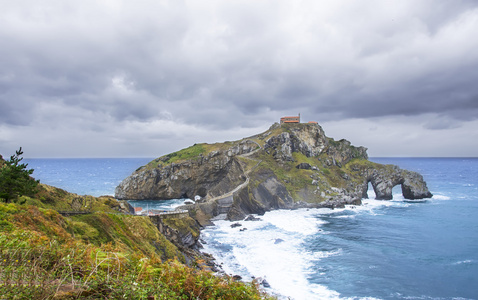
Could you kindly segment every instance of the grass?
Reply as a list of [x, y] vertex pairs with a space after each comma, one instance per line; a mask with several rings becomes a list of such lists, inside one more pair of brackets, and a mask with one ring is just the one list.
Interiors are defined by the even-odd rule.
[[[196, 144], [192, 146], [169, 154], [156, 159], [147, 164], [146, 168], [150, 169], [169, 164], [176, 163], [199, 157], [199, 155], [204, 154], [206, 150], [205, 144]], [[140, 170], [141, 168], [137, 169]]]
[[[188, 160], [200, 158], [200, 154], [204, 156], [214, 151], [226, 150], [232, 147], [236, 142], [225, 142], [223, 143], [208, 144], [206, 143], [198, 144], [194, 144], [193, 146], [177, 151], [158, 158], [152, 161], [145, 166], [147, 169], [151, 169], [156, 168], [160, 166], [164, 166], [175, 163], [180, 163]], [[137, 171], [143, 168], [144, 167], [140, 167]]]
[[[46, 245], [26, 247], [15, 246], [5, 243], [5, 238], [0, 237], [0, 288], [5, 299], [173, 299], [261, 299], [265, 298], [254, 283], [235, 282], [229, 277], [218, 277], [207, 271], [192, 269], [174, 260], [162, 261], [157, 257], [147, 257], [135, 254], [125, 254], [118, 250], [107, 246], [99, 247], [77, 243], [72, 243], [65, 247], [61, 244], [50, 241]], [[30, 238], [26, 235], [19, 239]], [[15, 243], [21, 242], [16, 238]]]
[[[268, 296], [260, 292], [257, 285], [253, 283], [236, 282], [228, 276], [219, 277], [208, 271], [188, 267], [170, 255], [164, 256], [160, 249], [166, 249], [164, 245], [153, 246], [155, 242], [162, 243], [161, 235], [147, 218], [112, 214], [101, 212], [89, 215], [81, 215], [69, 218], [63, 217], [53, 210], [26, 205], [0, 203], [0, 287], [2, 299], [170, 299], [268, 299]], [[198, 260], [197, 265], [204, 264]]]
[[177, 258], [184, 262], [183, 256], [176, 247], [161, 234], [157, 230], [148, 217], [122, 215], [118, 214], [97, 213], [93, 214], [72, 216], [69, 229], [76, 238], [88, 243], [99, 245], [110, 243], [118, 246], [129, 251], [138, 251], [146, 255], [150, 255], [157, 252], [163, 259], [168, 259]]
[[28, 205], [33, 205], [37, 207], [48, 209], [54, 209], [60, 211], [93, 211], [116, 212], [120, 211], [120, 203], [110, 196], [95, 197], [87, 195], [77, 195], [55, 187], [43, 184], [39, 184], [37, 188], [37, 192], [33, 197], [23, 196], [19, 198], [16, 202]]
[[204, 144], [206, 150], [206, 154], [210, 153], [214, 151], [224, 151], [229, 149], [240, 142], [241, 141], [234, 141], [236, 142], [230, 141], [225, 141], [227, 142], [220, 143], [208, 144]]

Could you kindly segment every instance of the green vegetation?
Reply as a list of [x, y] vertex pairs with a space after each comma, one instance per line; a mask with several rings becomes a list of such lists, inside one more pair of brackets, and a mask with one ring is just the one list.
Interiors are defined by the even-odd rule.
[[241, 141], [230, 142], [232, 141], [226, 141], [221, 143], [207, 144], [202, 144], [205, 146], [206, 150], [206, 154], [216, 151], [226, 150], [234, 146], [234, 145], [239, 143]]
[[206, 144], [196, 144], [192, 146], [169, 154], [156, 159], [149, 163], [146, 167], [149, 168], [155, 168], [161, 165], [165, 165], [182, 162], [191, 159], [199, 157], [199, 155], [206, 153]]
[[[340, 141], [336, 141], [332, 138], [327, 138], [328, 142], [330, 147], [334, 147], [336, 148], [340, 146]], [[341, 141], [343, 141], [342, 139]]]
[[99, 246], [110, 243], [132, 252], [140, 252], [147, 256], [158, 255], [163, 259], [170, 259], [177, 258], [184, 262], [184, 257], [175, 246], [162, 235], [151, 222], [148, 217], [133, 216], [119, 214], [97, 213], [93, 214], [78, 215], [68, 218], [72, 221], [68, 223], [70, 232], [79, 240]]
[[0, 200], [8, 203], [15, 200], [20, 196], [25, 195], [31, 195], [35, 193], [39, 181], [37, 181], [30, 177], [34, 170], [32, 169], [27, 169], [28, 164], [20, 163], [23, 159], [21, 156], [23, 153], [21, 146], [20, 149], [6, 161], [2, 161], [0, 168]]
[[[192, 263], [196, 268], [186, 267], [184, 256], [177, 246], [160, 233], [148, 217], [119, 214], [120, 205], [114, 198], [106, 197], [79, 196], [54, 187], [39, 184], [36, 193], [17, 196], [15, 203], [0, 203], [0, 287], [2, 299], [187, 299], [269, 299], [268, 295], [263, 294], [255, 283], [236, 282], [230, 276], [216, 276], [205, 268], [205, 262], [199, 257]], [[169, 219], [165, 223], [181, 232], [191, 233], [195, 238], [200, 234], [195, 223], [190, 217], [180, 219]], [[56, 211], [62, 210], [75, 211], [87, 211], [92, 213], [64, 217]], [[201, 152], [197, 150], [177, 155], [182, 158]], [[19, 180], [12, 183], [21, 186], [26, 183], [20, 175]], [[2, 172], [8, 163], [0, 161]], [[18, 166], [21, 149], [15, 157]]]
[[345, 172], [355, 172], [358, 170], [366, 168], [377, 168], [381, 166], [382, 165], [367, 160], [358, 158], [354, 158], [343, 167]]
[[218, 277], [205, 270], [189, 268], [175, 259], [166, 260], [154, 253], [147, 254], [125, 248], [123, 242], [94, 244], [86, 243], [70, 234], [69, 230], [79, 230], [72, 222], [51, 210], [42, 210], [33, 206], [0, 203], [0, 214], [3, 221], [0, 227], [0, 288], [5, 299], [216, 299], [262, 299], [267, 296], [262, 295], [255, 284], [251, 283], [234, 282], [231, 277]]
[[[184, 162], [188, 160], [192, 160], [196, 159], [200, 157], [200, 155], [206, 156], [210, 153], [216, 151], [223, 151], [227, 150], [231, 148], [235, 145], [240, 143], [242, 141], [236, 141], [234, 142], [228, 141], [222, 143], [208, 144], [207, 143], [195, 144], [192, 146], [163, 156], [155, 159], [149, 163], [145, 166], [147, 169], [151, 169], [156, 168], [161, 165], [162, 166], [168, 165], [174, 163], [179, 163]], [[141, 170], [144, 167], [140, 167], [137, 171]]]
[[292, 156], [294, 160], [294, 164], [306, 163], [312, 166], [316, 166], [320, 164], [321, 164], [317, 159], [316, 157], [308, 157], [305, 155], [299, 152], [294, 152], [292, 155]]
[[52, 209], [59, 211], [94, 211], [113, 212], [117, 212], [121, 210], [120, 203], [110, 196], [95, 197], [87, 195], [77, 195], [58, 188], [43, 184], [38, 184], [36, 194], [29, 196], [25, 196], [19, 197], [19, 202], [28, 205], [34, 205], [38, 207]]
[[168, 158], [162, 162], [166, 164], [176, 163], [182, 161], [198, 157], [200, 154], [204, 154], [206, 150], [203, 144], [197, 144], [185, 149], [169, 154], [164, 158]]

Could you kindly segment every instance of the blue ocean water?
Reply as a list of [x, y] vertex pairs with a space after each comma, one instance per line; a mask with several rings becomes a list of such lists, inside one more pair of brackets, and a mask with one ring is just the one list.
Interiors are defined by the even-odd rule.
[[[72, 158], [50, 159], [24, 159], [24, 162], [28, 163], [28, 168], [34, 168], [33, 175], [35, 179], [39, 179], [41, 183], [51, 185], [77, 194], [98, 196], [107, 195], [114, 195], [114, 189], [118, 186], [120, 182], [132, 173], [139, 167], [146, 164], [152, 160], [152, 158], [82, 158], [78, 159]], [[158, 210], [172, 210], [183, 203], [185, 199], [175, 199], [164, 201], [149, 200], [135, 201], [129, 201], [133, 207], [142, 207], [144, 211], [151, 209]]]
[[108, 195], [114, 195], [114, 190], [117, 185], [139, 167], [151, 161], [153, 158], [82, 158], [78, 159], [72, 158], [50, 159], [43, 159], [25, 158], [24, 162], [28, 163], [28, 168], [34, 168], [33, 177], [43, 183], [67, 190], [67, 191], [81, 195], [91, 195], [95, 196]]
[[[231, 223], [227, 221], [217, 221], [214, 225], [203, 230], [202, 237], [206, 243], [205, 251], [214, 255], [227, 273], [240, 275], [247, 280], [259, 277], [266, 278], [272, 287], [268, 291], [282, 298], [299, 299], [478, 299], [478, 158], [372, 158], [376, 163], [395, 164], [403, 168], [420, 172], [424, 177], [434, 197], [423, 203], [404, 203], [399, 186], [394, 189], [394, 199], [390, 201], [373, 200], [373, 191], [369, 190], [369, 199], [361, 206], [350, 206], [343, 209], [318, 209], [268, 212], [257, 222], [241, 222], [245, 231], [230, 227]], [[35, 169], [34, 177], [44, 182], [79, 194], [112, 195], [118, 182], [151, 159], [28, 159], [29, 167]]]
[[220, 221], [203, 231], [203, 238], [207, 242], [206, 251], [214, 255], [227, 273], [240, 275], [247, 279], [258, 277], [266, 278], [271, 287], [270, 292], [275, 293], [281, 298], [302, 299], [478, 299], [478, 158], [372, 158], [376, 163], [395, 164], [403, 168], [421, 172], [434, 196], [425, 203], [405, 203], [399, 186], [393, 189], [394, 199], [390, 201], [374, 200], [373, 190], [369, 189], [369, 199], [361, 206], [350, 206], [344, 209], [325, 209], [269, 212], [262, 216], [262, 222], [241, 222], [246, 231], [240, 232], [238, 228], [230, 228], [230, 222]]

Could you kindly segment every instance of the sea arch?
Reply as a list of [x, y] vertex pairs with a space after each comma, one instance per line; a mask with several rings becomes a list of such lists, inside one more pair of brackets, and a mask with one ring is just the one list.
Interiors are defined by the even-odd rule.
[[376, 199], [381, 200], [391, 200], [394, 196], [392, 191], [395, 186], [399, 185], [401, 186], [402, 194], [405, 199], [416, 199], [431, 198], [432, 194], [430, 193], [422, 176], [418, 173], [411, 171], [401, 169], [395, 166], [384, 169], [372, 169], [365, 178], [362, 193], [364, 198], [368, 198], [367, 191], [370, 183], [376, 195]]

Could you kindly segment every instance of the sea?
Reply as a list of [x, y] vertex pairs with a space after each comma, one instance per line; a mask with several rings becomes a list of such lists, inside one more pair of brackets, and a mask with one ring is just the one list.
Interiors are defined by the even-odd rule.
[[[232, 228], [229, 221], [215, 221], [213, 226], [206, 227], [201, 234], [205, 252], [212, 254], [225, 273], [239, 275], [246, 281], [265, 279], [270, 286], [266, 291], [283, 299], [478, 299], [478, 158], [370, 158], [374, 162], [397, 165], [405, 169], [416, 171], [422, 174], [434, 196], [423, 203], [408, 203], [402, 198], [400, 185], [393, 189], [393, 200], [375, 200], [373, 190], [369, 188], [369, 199], [363, 199], [363, 206], [352, 205], [342, 209], [317, 209], [275, 210], [258, 217], [260, 221], [240, 221], [241, 226]], [[117, 159], [24, 159], [34, 171], [33, 176], [40, 181], [78, 194], [103, 195], [113, 195], [115, 187], [126, 177], [139, 167], [149, 162], [153, 158]], [[155, 201], [133, 202], [133, 206], [148, 206], [175, 207], [184, 200], [178, 199], [167, 202]]]

